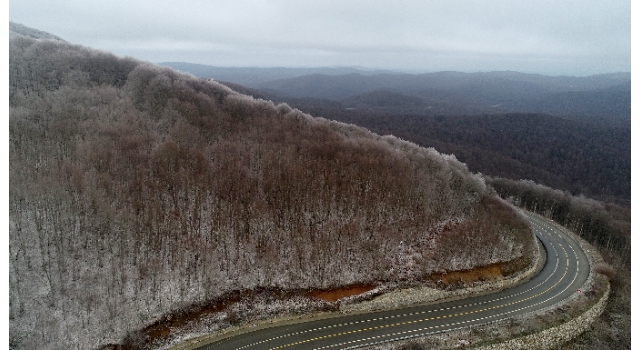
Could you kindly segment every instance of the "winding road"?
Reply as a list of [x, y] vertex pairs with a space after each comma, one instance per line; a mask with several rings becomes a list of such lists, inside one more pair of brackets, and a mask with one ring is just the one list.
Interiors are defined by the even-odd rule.
[[344, 316], [289, 325], [276, 326], [218, 340], [196, 348], [200, 350], [250, 350], [285, 350], [304, 349], [308, 350], [341, 349], [352, 349], [477, 326], [528, 313], [553, 305], [565, 299], [582, 287], [589, 274], [589, 263], [585, 254], [574, 240], [563, 232], [560, 226], [532, 214], [526, 213], [533, 230], [542, 243], [547, 253], [547, 261], [540, 273], [523, 284], [491, 294], [442, 303], [372, 313]]

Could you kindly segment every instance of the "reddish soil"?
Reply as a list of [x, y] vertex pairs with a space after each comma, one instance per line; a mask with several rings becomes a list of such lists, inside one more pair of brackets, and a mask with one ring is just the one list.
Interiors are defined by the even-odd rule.
[[320, 299], [327, 301], [334, 302], [342, 298], [361, 294], [370, 291], [376, 287], [373, 285], [365, 285], [357, 284], [348, 286], [331, 289], [318, 290], [314, 290], [307, 292], [307, 296]]
[[[453, 271], [440, 274], [432, 274], [424, 277], [424, 280], [433, 281], [440, 285], [447, 287], [451, 285], [458, 286], [468, 286], [479, 281], [492, 281], [502, 279], [510, 273], [506, 270], [511, 270], [514, 262], [493, 264], [468, 270]], [[347, 286], [329, 289], [313, 290], [306, 292], [305, 295], [309, 297], [321, 299], [326, 301], [333, 302], [346, 297], [357, 295], [367, 292], [375, 288], [373, 284], [357, 284]]]
[[[173, 333], [189, 326], [189, 324], [214, 313], [226, 310], [234, 303], [262, 295], [268, 295], [276, 299], [285, 299], [300, 296], [319, 299], [331, 303], [327, 305], [327, 311], [337, 307], [336, 301], [346, 297], [358, 295], [370, 291], [375, 288], [375, 284], [355, 284], [337, 288], [305, 290], [301, 289], [291, 290], [284, 290], [273, 288], [259, 288], [255, 290], [233, 291], [207, 303], [195, 305], [185, 310], [175, 311], [167, 314], [159, 320], [141, 330], [132, 332], [121, 344], [110, 344], [103, 346], [101, 350], [114, 349], [130, 350], [142, 348], [156, 342], [171, 338]], [[511, 273], [525, 268], [528, 261], [525, 257], [510, 262], [499, 264], [494, 264], [469, 270], [457, 271], [425, 276], [424, 280], [433, 282], [440, 286], [447, 287], [462, 287], [470, 285], [478, 281], [498, 280]], [[240, 322], [235, 315], [231, 314], [228, 321], [234, 324]]]
[[467, 286], [479, 281], [488, 281], [502, 279], [504, 276], [502, 271], [501, 264], [493, 264], [486, 266], [480, 267], [469, 270], [463, 270], [437, 274], [432, 274], [426, 277], [425, 280], [430, 280], [439, 284], [444, 284], [444, 286], [457, 285], [463, 285]]

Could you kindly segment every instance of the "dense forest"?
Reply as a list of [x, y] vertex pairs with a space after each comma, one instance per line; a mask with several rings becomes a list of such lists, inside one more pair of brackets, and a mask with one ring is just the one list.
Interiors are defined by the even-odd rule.
[[352, 113], [340, 115], [337, 120], [357, 124], [381, 134], [393, 134], [426, 147], [433, 147], [441, 152], [454, 154], [474, 172], [514, 179], [530, 179], [554, 188], [566, 190], [576, 195], [581, 194], [586, 196], [624, 204], [628, 204], [631, 196], [631, 128], [605, 127], [538, 114], [516, 114], [449, 117], [403, 116], [374, 116]]
[[[376, 111], [345, 109], [341, 103], [330, 100], [306, 99], [284, 99], [265, 94], [258, 90], [245, 88], [244, 93], [286, 102], [291, 105], [313, 115], [361, 126], [382, 135], [393, 135], [425, 147], [432, 147], [445, 154], [453, 154], [473, 172], [513, 179], [529, 179], [547, 186], [602, 200], [626, 205], [630, 205], [631, 189], [631, 131], [629, 121], [626, 126], [607, 125], [580, 120], [570, 120], [542, 114], [523, 113], [444, 116], [416, 115], [393, 115], [382, 108]], [[238, 89], [243, 89], [235, 84], [226, 83]]]
[[566, 350], [595, 349], [631, 349], [631, 211], [628, 207], [597, 201], [583, 197], [576, 197], [564, 191], [554, 189], [526, 180], [515, 181], [503, 178], [487, 178], [487, 183], [491, 186], [504, 198], [523, 208], [543, 215], [570, 229], [595, 246], [610, 266], [604, 270], [610, 280], [611, 291], [606, 309], [599, 319], [595, 322], [591, 331], [585, 333], [562, 347]]
[[446, 72], [412, 75], [394, 72], [336, 71], [301, 71], [273, 69], [255, 69], [251, 72], [262, 79], [250, 79], [243, 68], [230, 69], [174, 63], [170, 65], [202, 77], [220, 80], [235, 90], [257, 97], [286, 103], [305, 112], [330, 119], [360, 125], [380, 134], [392, 134], [426, 147], [433, 147], [441, 152], [454, 154], [472, 170], [488, 174], [487, 181], [501, 196], [519, 206], [546, 216], [568, 227], [596, 246], [614, 269], [606, 271], [611, 281], [611, 294], [607, 308], [591, 329], [562, 349], [631, 349], [630, 308], [631, 216], [630, 212], [631, 164], [631, 100], [630, 77], [628, 73], [608, 74], [587, 77], [545, 76], [507, 72], [464, 73]]
[[514, 179], [530, 179], [544, 185], [597, 199], [626, 205], [630, 205], [631, 103], [629, 73], [605, 74], [586, 77], [545, 76], [513, 72], [404, 74], [388, 72], [310, 72], [282, 71], [273, 69], [252, 69], [266, 78], [281, 75], [280, 79], [259, 82], [247, 80], [243, 69], [229, 69], [173, 63], [176, 68], [190, 70], [202, 77], [224, 79], [224, 84], [251, 96], [286, 104], [316, 116], [358, 125], [380, 134], [395, 135], [424, 147], [432, 147], [445, 154], [454, 154], [474, 172]]
[[390, 136], [378, 136], [363, 128], [311, 116], [287, 106], [241, 95], [222, 85], [151, 64], [61, 42], [15, 36], [10, 40], [9, 93], [9, 164], [10, 168], [9, 221], [10, 348], [22, 349], [87, 349], [121, 341], [126, 335], [159, 319], [163, 314], [237, 290], [257, 288], [320, 288], [352, 283], [413, 280], [430, 274], [531, 258], [533, 235], [517, 212], [491, 192], [480, 175], [473, 174], [454, 157]]

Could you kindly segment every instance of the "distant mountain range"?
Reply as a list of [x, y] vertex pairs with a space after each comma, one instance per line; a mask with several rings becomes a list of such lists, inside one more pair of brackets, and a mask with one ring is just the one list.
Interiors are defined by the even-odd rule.
[[259, 84], [275, 80], [294, 78], [304, 76], [317, 74], [334, 76], [338, 75], [355, 74], [370, 75], [377, 74], [392, 73], [392, 71], [382, 70], [367, 70], [349, 67], [304, 68], [292, 68], [276, 67], [270, 68], [248, 67], [218, 67], [206, 65], [181, 62], [164, 62], [159, 65], [168, 66], [180, 71], [189, 73], [201, 78], [205, 78], [232, 82], [250, 87], [255, 87]]
[[584, 119], [596, 121], [598, 116], [603, 118], [610, 117], [609, 121], [622, 126], [630, 126], [631, 106], [631, 88], [630, 81], [625, 83], [595, 90], [581, 91], [573, 91], [549, 93], [538, 96], [512, 102], [504, 106], [516, 110], [524, 110], [534, 112], [566, 117], [570, 119]]
[[630, 196], [630, 117], [631, 103], [629, 75], [625, 73], [582, 77], [549, 77], [510, 72], [479, 73], [475, 74], [445, 72], [419, 75], [381, 73], [372, 75], [353, 73], [338, 75], [317, 74], [265, 82], [249, 87], [229, 82], [222, 82], [238, 92], [278, 103], [284, 102], [311, 115], [363, 126], [379, 134], [392, 134], [426, 147], [433, 147], [441, 152], [454, 154], [472, 170], [485, 174], [516, 179], [527, 178], [551, 187], [619, 203], [628, 203]]
[[544, 113], [565, 118], [604, 122], [608, 125], [625, 126], [630, 125], [630, 73], [613, 73], [583, 77], [563, 76], [547, 76], [506, 71], [475, 73], [445, 72], [418, 74], [411, 74], [383, 71], [368, 71], [350, 68], [225, 68], [183, 63], [164, 63], [164, 65], [202, 77], [242, 85], [256, 90], [270, 99], [295, 104], [295, 100], [304, 99], [307, 105], [325, 105], [327, 100], [339, 102], [339, 108], [376, 111], [398, 115], [403, 114], [426, 115], [462, 115], [519, 113]]

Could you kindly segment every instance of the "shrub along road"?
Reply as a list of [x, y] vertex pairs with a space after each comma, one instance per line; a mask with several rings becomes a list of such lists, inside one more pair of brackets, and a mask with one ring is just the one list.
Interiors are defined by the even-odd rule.
[[575, 293], [579, 293], [588, 277], [590, 269], [588, 259], [577, 243], [562, 231], [559, 226], [531, 214], [527, 214], [533, 230], [544, 246], [547, 254], [547, 262], [539, 274], [530, 280], [515, 287], [490, 294], [442, 303], [371, 313], [345, 316], [288, 325], [270, 327], [252, 332], [216, 340], [211, 343], [198, 347], [199, 350], [228, 349], [262, 349], [273, 350], [288, 349], [351, 349], [376, 344], [408, 339], [464, 328], [472, 327], [528, 313], [551, 306], [566, 299]]

